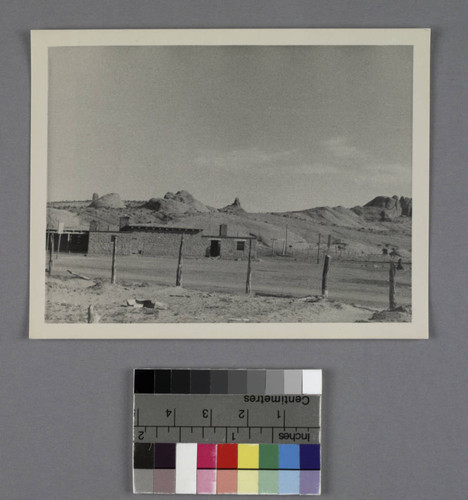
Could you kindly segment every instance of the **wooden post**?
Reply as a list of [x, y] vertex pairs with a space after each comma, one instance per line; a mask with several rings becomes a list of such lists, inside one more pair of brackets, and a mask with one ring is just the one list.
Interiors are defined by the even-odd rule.
[[60, 250], [61, 238], [62, 234], [60, 232], [58, 235], [58, 242], [56, 252], [56, 259], [58, 259], [59, 252]]
[[67, 251], [69, 255], [70, 253], [70, 233], [67, 233]]
[[322, 277], [322, 296], [325, 298], [329, 297], [328, 296], [328, 275], [330, 264], [331, 259], [330, 255], [326, 255], [324, 265]]
[[321, 263], [320, 262], [320, 252], [321, 238], [321, 234], [320, 232], [318, 236], [317, 253], [317, 264]]
[[111, 236], [111, 238], [112, 243], [113, 241], [112, 260], [111, 281], [112, 285], [116, 283], [116, 236], [115, 235]]
[[247, 270], [246, 289], [246, 294], [251, 294], [251, 259], [252, 241], [253, 240], [249, 239], [249, 245], [248, 264]]
[[276, 238], [272, 238], [272, 256], [274, 256], [275, 252], [275, 244]]
[[57, 231], [58, 237], [58, 241], [56, 249], [56, 259], [58, 259], [59, 254], [60, 250], [62, 233], [64, 232], [64, 224], [63, 222], [59, 222], [58, 224]]
[[100, 315], [99, 315], [95, 312], [93, 304], [88, 307], [88, 323], [98, 323], [99, 321]]
[[53, 235], [54, 234], [50, 233], [49, 252], [49, 253], [48, 274], [51, 275], [52, 274], [53, 262], [54, 244], [54, 240]]
[[288, 226], [286, 223], [285, 234], [285, 240], [284, 251], [284, 255], [287, 255], [288, 241]]
[[182, 282], [183, 278], [182, 276], [183, 260], [183, 252], [184, 236], [182, 233], [181, 238], [179, 250], [178, 263], [176, 277], [176, 286], [182, 286]]
[[392, 262], [390, 262], [389, 275], [389, 309], [393, 311], [396, 307], [395, 294], [395, 264], [392, 260]]

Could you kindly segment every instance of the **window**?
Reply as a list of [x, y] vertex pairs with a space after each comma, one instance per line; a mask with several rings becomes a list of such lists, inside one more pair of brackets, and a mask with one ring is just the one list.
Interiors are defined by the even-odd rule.
[[237, 241], [237, 245], [236, 247], [238, 251], [244, 251], [245, 249], [245, 241]]

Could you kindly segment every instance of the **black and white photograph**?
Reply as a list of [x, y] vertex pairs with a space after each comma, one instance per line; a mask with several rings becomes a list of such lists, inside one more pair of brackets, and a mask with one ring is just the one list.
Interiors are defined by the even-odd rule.
[[31, 337], [122, 338], [427, 338], [427, 274], [429, 78], [429, 30], [254, 30], [36, 31], [32, 36], [31, 261]]

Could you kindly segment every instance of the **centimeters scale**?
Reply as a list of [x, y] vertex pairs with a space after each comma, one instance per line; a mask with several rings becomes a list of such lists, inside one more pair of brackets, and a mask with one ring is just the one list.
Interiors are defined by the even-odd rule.
[[320, 443], [320, 395], [194, 395], [190, 394], [176, 395], [134, 394], [134, 442], [251, 443]]

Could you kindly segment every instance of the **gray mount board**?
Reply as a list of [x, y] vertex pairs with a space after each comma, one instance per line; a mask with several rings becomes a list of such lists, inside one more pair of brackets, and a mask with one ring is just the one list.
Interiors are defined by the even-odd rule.
[[[325, 500], [415, 500], [466, 499], [468, 478], [464, 471], [468, 441], [465, 418], [468, 414], [467, 371], [467, 307], [466, 252], [468, 241], [466, 230], [468, 171], [465, 145], [468, 134], [466, 81], [468, 74], [463, 48], [468, 43], [466, 0], [416, 2], [379, 0], [311, 2], [307, 0], [243, 0], [221, 2], [214, 0], [129, 1], [67, 0], [40, 2], [22, 0], [0, 1], [0, 60], [3, 68], [0, 119], [2, 164], [0, 185], [1, 231], [0, 372], [0, 464], [0, 498], [10, 500], [108, 500], [136, 500], [131, 491], [131, 386], [128, 373], [134, 366], [243, 367], [264, 366], [282, 368], [316, 366], [324, 368], [323, 443], [326, 448], [321, 498]], [[268, 341], [28, 341], [29, 155], [29, 29], [71, 29], [122, 28], [317, 27], [432, 27], [432, 113], [431, 152], [430, 339], [426, 341]]]

